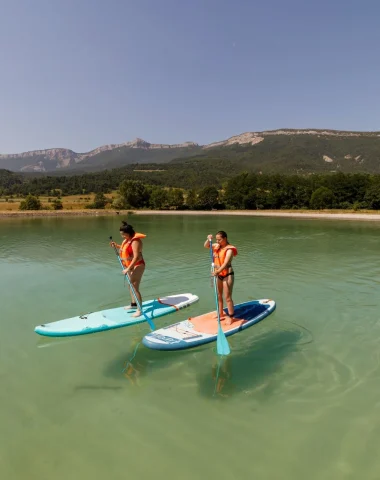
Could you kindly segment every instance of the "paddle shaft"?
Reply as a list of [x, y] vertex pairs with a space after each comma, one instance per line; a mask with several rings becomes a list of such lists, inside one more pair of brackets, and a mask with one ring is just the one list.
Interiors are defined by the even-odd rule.
[[[216, 276], [213, 276], [213, 281], [214, 291], [216, 304], [216, 308], [218, 320], [219, 324], [220, 322], [220, 314], [218, 296], [217, 285], [216, 280]], [[211, 271], [213, 272], [215, 271], [215, 267], [214, 258], [212, 247], [212, 243], [213, 242], [209, 241], [209, 247], [210, 245], [209, 251], [210, 249], [211, 267]]]
[[[220, 355], [228, 355], [230, 352], [229, 344], [221, 326], [218, 293], [217, 284], [217, 280], [215, 275], [213, 276], [214, 282], [214, 292], [215, 296], [216, 308], [218, 323], [217, 347], [217, 353]], [[215, 272], [215, 267], [214, 258], [211, 239], [209, 240], [210, 252], [211, 261], [211, 265], [213, 273]]]

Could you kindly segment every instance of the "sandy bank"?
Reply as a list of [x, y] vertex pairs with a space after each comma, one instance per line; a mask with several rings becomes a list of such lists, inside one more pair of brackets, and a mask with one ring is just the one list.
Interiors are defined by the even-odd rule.
[[373, 213], [363, 212], [328, 211], [276, 211], [272, 210], [262, 211], [235, 210], [213, 211], [198, 211], [138, 210], [127, 210], [123, 211], [105, 210], [90, 210], [61, 210], [55, 211], [51, 210], [29, 211], [0, 211], [0, 218], [26, 218], [49, 217], [67, 217], [90, 216], [113, 216], [126, 217], [132, 213], [135, 215], [203, 215], [236, 216], [269, 217], [320, 219], [341, 220], [351, 220], [380, 221], [380, 213], [377, 211]]
[[301, 212], [287, 211], [252, 211], [240, 210], [210, 211], [186, 211], [182, 212], [176, 211], [144, 211], [134, 211], [134, 214], [139, 215], [151, 215], [155, 214], [172, 215], [214, 215], [237, 216], [269, 217], [298, 218], [328, 219], [347, 220], [380, 220], [380, 213], [359, 213], [329, 212], [319, 212], [311, 211], [309, 212], [305, 211]]

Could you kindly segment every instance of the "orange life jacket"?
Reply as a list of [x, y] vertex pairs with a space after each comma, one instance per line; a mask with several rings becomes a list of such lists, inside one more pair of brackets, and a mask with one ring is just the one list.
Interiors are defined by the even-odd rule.
[[[127, 240], [125, 239], [122, 243], [120, 247], [120, 258], [124, 267], [127, 268], [131, 263], [133, 259], [133, 255], [132, 242], [136, 240], [141, 239], [146, 237], [146, 235], [141, 233], [135, 233], [135, 234], [132, 239]], [[136, 262], [134, 266], [137, 266], [142, 264], [146, 265], [141, 253], [141, 259]]]
[[[226, 255], [228, 250], [232, 250], [233, 252], [233, 256], [236, 256], [238, 254], [237, 249], [235, 246], [228, 244], [224, 247], [220, 247], [219, 245], [214, 245], [213, 248], [213, 253], [214, 263], [217, 268], [221, 267], [225, 261]], [[228, 273], [229, 268], [233, 267], [232, 266], [230, 262], [219, 274], [219, 275], [224, 276]]]

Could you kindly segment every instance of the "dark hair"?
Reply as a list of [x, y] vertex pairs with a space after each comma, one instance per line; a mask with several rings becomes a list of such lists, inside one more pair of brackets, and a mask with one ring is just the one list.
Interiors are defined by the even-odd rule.
[[119, 230], [124, 233], [127, 234], [128, 234], [133, 237], [135, 234], [135, 232], [132, 226], [127, 223], [128, 222], [122, 221], [122, 223]]
[[218, 231], [216, 235], [219, 235], [223, 238], [227, 238], [227, 233], [224, 231]]

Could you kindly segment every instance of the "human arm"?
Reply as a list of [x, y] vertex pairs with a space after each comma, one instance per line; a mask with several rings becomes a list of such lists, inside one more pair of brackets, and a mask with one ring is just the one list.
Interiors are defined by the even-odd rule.
[[204, 244], [204, 247], [208, 249], [210, 248], [210, 244], [212, 240], [212, 236], [210, 233], [207, 237], [207, 238]]

